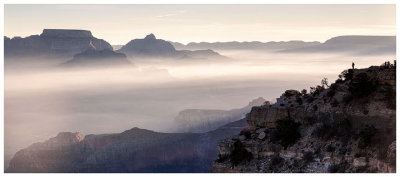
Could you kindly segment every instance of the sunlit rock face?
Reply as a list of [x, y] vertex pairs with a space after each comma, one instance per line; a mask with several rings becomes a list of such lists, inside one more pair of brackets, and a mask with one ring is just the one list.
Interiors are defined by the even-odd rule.
[[213, 164], [211, 172], [275, 172], [283, 173], [290, 172], [305, 172], [309, 173], [316, 172], [322, 173], [331, 172], [382, 172], [389, 173], [396, 172], [396, 160], [394, 153], [396, 138], [396, 102], [395, 95], [396, 85], [395, 80], [396, 70], [393, 65], [384, 65], [382, 66], [373, 66], [363, 69], [347, 70], [344, 75], [344, 79], [339, 79], [328, 87], [318, 87], [311, 93], [307, 94], [292, 90], [285, 91], [275, 104], [253, 107], [247, 117], [249, 126], [242, 130], [240, 134], [222, 141], [219, 145], [220, 154], [218, 159]]
[[81, 52], [87, 49], [90, 43], [98, 50], [102, 50], [107, 49], [112, 50], [111, 45], [107, 42], [101, 39], [98, 39], [92, 36], [91, 32], [86, 30], [77, 30], [55, 29], [44, 29], [41, 35], [34, 35], [24, 38], [19, 37], [15, 37], [11, 39], [7, 38], [4, 39], [5, 45], [5, 58], [24, 57], [56, 57], [69, 58], [76, 54]]

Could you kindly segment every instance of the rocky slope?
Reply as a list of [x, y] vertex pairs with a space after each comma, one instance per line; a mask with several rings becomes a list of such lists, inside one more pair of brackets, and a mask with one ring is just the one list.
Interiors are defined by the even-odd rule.
[[248, 124], [243, 118], [242, 120], [230, 123], [213, 131], [202, 133], [161, 133], [143, 129], [135, 128], [116, 134], [88, 135], [83, 138], [81, 134], [77, 133], [66, 132], [60, 133], [55, 137], [43, 142], [34, 144], [17, 152], [12, 159], [6, 172], [154, 172], [209, 172], [213, 160], [217, 158], [218, 152], [217, 143], [230, 136], [238, 133]]
[[193, 109], [188, 109], [181, 111], [175, 119], [178, 128], [176, 129], [180, 132], [184, 132], [201, 133], [217, 129], [219, 127], [230, 122], [236, 121], [244, 118], [246, 114], [250, 111], [253, 106], [259, 106], [263, 104], [266, 100], [260, 97], [249, 102], [249, 104], [242, 108], [229, 110], [215, 110]]
[[149, 34], [143, 39], [136, 39], [132, 40], [125, 45], [121, 47], [118, 51], [126, 54], [134, 58], [155, 58], [159, 57], [181, 58], [206, 59], [204, 58], [225, 58], [216, 52], [209, 50], [199, 50], [195, 51], [185, 50], [176, 50], [174, 46], [170, 42], [160, 39], [156, 39], [155, 34]]
[[311, 88], [312, 92], [307, 94], [305, 90], [301, 92], [294, 90], [289, 90], [282, 94], [275, 104], [255, 107], [247, 115], [249, 125], [233, 138], [226, 139], [219, 144], [219, 157], [213, 164], [211, 172], [338, 172], [395, 172], [396, 156], [396, 119], [396, 82], [395, 78], [396, 70], [394, 66], [373, 66], [369, 68], [344, 71], [336, 82], [327, 87], [328, 84]]
[[23, 38], [19, 37], [15, 37], [11, 39], [7, 37], [4, 38], [5, 56], [6, 58], [35, 57], [56, 57], [71, 58], [75, 54], [82, 52], [87, 49], [91, 42], [95, 46], [97, 50], [102, 50], [107, 49], [112, 50], [111, 45], [107, 42], [101, 39], [98, 39], [93, 36], [90, 31], [84, 30], [51, 29], [44, 29], [41, 35], [32, 35], [28, 37]]

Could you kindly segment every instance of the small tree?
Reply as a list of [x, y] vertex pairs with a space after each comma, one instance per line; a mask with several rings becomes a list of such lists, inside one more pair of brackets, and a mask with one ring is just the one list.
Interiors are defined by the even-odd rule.
[[323, 86], [325, 89], [325, 85], [327, 89], [329, 87], [328, 84], [328, 79], [327, 78], [323, 78], [321, 81], [322, 88]]
[[310, 94], [313, 94], [316, 90], [316, 88], [314, 87], [310, 87]]
[[307, 94], [307, 90], [305, 89], [304, 89], [300, 92], [304, 95], [306, 95]]

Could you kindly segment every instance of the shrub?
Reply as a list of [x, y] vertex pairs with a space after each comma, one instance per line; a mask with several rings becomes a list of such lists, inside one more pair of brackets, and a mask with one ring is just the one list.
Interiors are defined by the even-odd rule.
[[315, 124], [317, 120], [316, 119], [316, 118], [311, 116], [307, 116], [306, 118], [305, 116], [305, 124], [307, 125], [311, 125]]
[[296, 100], [296, 101], [300, 106], [301, 104], [302, 106], [303, 102], [301, 97], [297, 97]]
[[352, 127], [350, 122], [349, 119], [345, 118], [337, 118], [331, 119], [327, 118], [322, 121], [322, 125], [316, 128], [312, 133], [312, 135], [324, 140], [328, 140], [333, 138], [334, 137], [342, 138], [341, 139], [342, 142], [347, 142], [350, 137], [351, 137], [352, 133]]
[[336, 80], [335, 83], [343, 83], [344, 81], [343, 80], [339, 78], [339, 79]]
[[307, 102], [310, 103], [314, 101], [315, 99], [315, 98], [311, 96], [307, 98]]
[[318, 106], [317, 105], [313, 105], [312, 109], [314, 112], [318, 110]]
[[335, 107], [339, 106], [339, 102], [335, 99], [331, 102], [331, 106], [334, 107]]
[[358, 148], [363, 149], [371, 145], [371, 138], [377, 133], [377, 129], [372, 125], [367, 125], [360, 131], [359, 135], [359, 139]]
[[344, 173], [347, 167], [348, 163], [344, 162], [342, 162], [339, 164], [330, 165], [328, 168], [328, 172], [331, 173]]
[[327, 152], [334, 152], [335, 151], [335, 147], [331, 146], [333, 145], [328, 145], [326, 149]]
[[377, 81], [373, 79], [372, 79], [365, 73], [361, 73], [357, 75], [356, 76], [350, 83], [349, 86], [349, 90], [354, 97], [357, 98], [361, 98], [369, 96], [370, 94], [376, 90], [377, 86]]
[[306, 151], [303, 155], [303, 159], [305, 163], [308, 163], [313, 161], [314, 160], [313, 155], [313, 153], [309, 151], [307, 153]]
[[346, 104], [350, 103], [353, 99], [353, 96], [349, 94], [345, 95], [343, 98], [343, 102]]
[[353, 77], [353, 70], [351, 69], [347, 69], [349, 70], [344, 70], [339, 76], [340, 80], [342, 78], [344, 78], [344, 81], [351, 80]]
[[237, 165], [243, 161], [249, 161], [253, 158], [252, 153], [247, 151], [244, 147], [240, 140], [236, 141], [235, 141], [233, 145], [233, 149], [230, 155], [229, 156], [230, 161], [232, 164], [233, 165]]
[[327, 96], [331, 98], [335, 95], [337, 87], [338, 87], [337, 84], [331, 84], [331, 85], [328, 92], [327, 91]]
[[310, 94], [314, 96], [318, 96], [325, 88], [322, 86], [318, 85], [315, 87], [310, 87]]
[[282, 158], [277, 154], [273, 156], [272, 155], [270, 162], [270, 170], [274, 171], [283, 165], [284, 159]]
[[385, 91], [385, 96], [384, 98], [386, 102], [386, 106], [388, 109], [392, 109], [395, 110], [396, 108], [396, 90], [391, 87], [390, 85], [387, 85], [384, 87]]
[[324, 87], [328, 88], [329, 87], [328, 84], [328, 79], [327, 78], [323, 78], [321, 81], [321, 86]]
[[221, 163], [227, 160], [228, 158], [228, 156], [224, 155], [223, 157], [220, 153], [218, 156], [218, 160], [217, 158], [216, 162]]
[[265, 100], [264, 105], [268, 106], [272, 104], [268, 101], [266, 101]]
[[276, 121], [277, 125], [276, 137], [273, 140], [274, 143], [278, 143], [282, 145], [285, 149], [289, 146], [292, 145], [297, 142], [297, 141], [301, 136], [298, 130], [298, 129], [300, 125], [301, 124], [297, 123], [290, 119], [283, 119]]
[[308, 90], [305, 89], [301, 90], [301, 94], [304, 95], [308, 94], [307, 93], [307, 91]]

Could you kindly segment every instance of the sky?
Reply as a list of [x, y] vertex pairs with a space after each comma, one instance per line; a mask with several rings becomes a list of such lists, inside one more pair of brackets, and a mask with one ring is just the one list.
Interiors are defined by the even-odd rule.
[[5, 36], [11, 37], [18, 36], [25, 37], [31, 35], [40, 34], [44, 28], [61, 29], [81, 29], [90, 30], [95, 37], [103, 39], [114, 45], [122, 45], [136, 38], [144, 38], [147, 34], [154, 33], [157, 38], [184, 43], [192, 42], [239, 41], [281, 41], [298, 40], [323, 42], [332, 37], [343, 35], [396, 35], [395, 17], [396, 11], [395, 5], [311, 5], [132, 5], [39, 5], [18, 5], [6, 4], [4, 8]]

